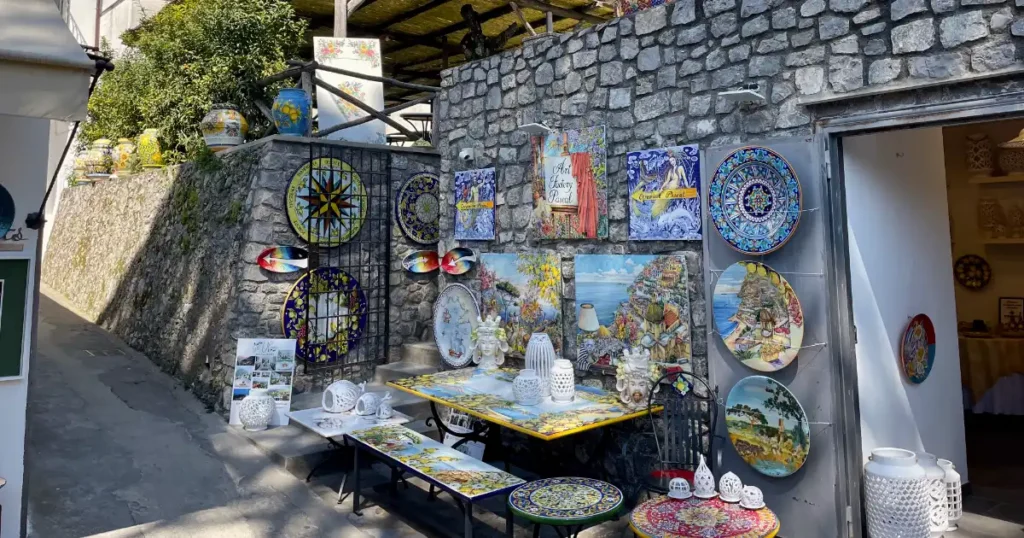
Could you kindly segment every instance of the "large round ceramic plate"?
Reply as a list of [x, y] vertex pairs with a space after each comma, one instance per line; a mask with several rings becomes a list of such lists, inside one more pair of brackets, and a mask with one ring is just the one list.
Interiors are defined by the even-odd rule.
[[480, 313], [476, 300], [469, 288], [461, 284], [449, 284], [438, 296], [433, 309], [433, 325], [435, 340], [442, 359], [452, 368], [460, 368], [468, 365], [471, 359], [471, 334], [477, 325]]
[[785, 386], [770, 378], [763, 376], [750, 376], [739, 381], [729, 393], [726, 404], [726, 425], [730, 440], [742, 459], [760, 473], [776, 478], [789, 476], [802, 467], [807, 457], [810, 446], [809, 421], [802, 407], [796, 398]]
[[331, 267], [316, 268], [305, 274], [293, 285], [282, 308], [282, 330], [286, 338], [297, 339], [297, 357], [302, 360], [315, 363], [333, 363], [354, 348], [364, 331], [367, 321], [367, 300], [357, 281], [343, 270]]
[[905, 332], [901, 343], [900, 356], [904, 371], [910, 381], [916, 384], [922, 383], [928, 376], [932, 368], [935, 356], [935, 333], [933, 325], [929, 317], [924, 314], [919, 314], [912, 319]]
[[579, 477], [559, 477], [536, 480], [523, 485], [514, 490], [509, 497], [508, 504], [514, 513], [532, 522], [558, 525], [596, 523], [610, 518], [621, 507], [623, 500], [622, 492], [612, 484], [595, 479]]
[[991, 268], [987, 261], [978, 255], [968, 254], [957, 259], [954, 266], [954, 274], [956, 281], [966, 288], [973, 290], [977, 290], [986, 286], [990, 281], [992, 274]]
[[290, 182], [286, 196], [287, 213], [292, 227], [301, 238], [309, 243], [327, 247], [337, 246], [353, 238], [359, 231], [366, 215], [368, 202], [365, 190], [358, 173], [348, 164], [338, 159], [328, 158], [317, 158], [302, 166], [295, 174]]
[[419, 173], [409, 178], [398, 191], [396, 203], [396, 217], [399, 225], [405, 235], [414, 242], [425, 244], [437, 243], [439, 239], [439, 179], [435, 174], [427, 173]]
[[751, 146], [738, 149], [729, 154], [717, 168], [709, 186], [709, 214], [716, 228], [728, 244], [738, 251], [749, 254], [765, 254], [781, 248], [790, 238], [797, 228], [801, 212], [801, 188], [793, 168], [782, 156], [768, 148]]
[[0, 238], [4, 237], [11, 228], [15, 217], [15, 206], [14, 201], [7, 189], [0, 185]]
[[801, 347], [804, 333], [804, 320], [801, 305], [793, 289], [782, 275], [760, 262], [742, 261], [729, 266], [720, 276], [715, 286], [713, 297], [713, 312], [716, 326], [726, 346], [744, 365], [761, 372], [773, 372], [786, 367], [796, 358]]

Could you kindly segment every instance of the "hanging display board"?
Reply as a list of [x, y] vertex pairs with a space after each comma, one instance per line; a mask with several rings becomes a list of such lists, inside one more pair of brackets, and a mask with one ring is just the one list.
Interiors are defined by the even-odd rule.
[[578, 130], [552, 131], [543, 137], [534, 137], [534, 165], [533, 196], [535, 204], [534, 217], [540, 237], [547, 239], [604, 239], [608, 237], [608, 218], [605, 126], [599, 126]]
[[[314, 37], [314, 59], [320, 64], [362, 74], [382, 76], [380, 40], [324, 37]], [[384, 109], [383, 84], [318, 69], [316, 76], [331, 85], [377, 110]], [[367, 112], [318, 86], [316, 90], [319, 116], [318, 127], [322, 130], [367, 116]], [[374, 144], [386, 144], [385, 124], [377, 119], [366, 123], [329, 134], [326, 138]]]
[[249, 393], [250, 389], [266, 389], [275, 401], [275, 412], [268, 425], [275, 426], [288, 424], [287, 413], [290, 409], [295, 363], [296, 340], [290, 339], [239, 339], [236, 354], [229, 423], [233, 425], [241, 425], [238, 413], [238, 405]]
[[19, 377], [22, 373], [25, 313], [28, 260], [0, 260], [0, 379], [7, 377]]

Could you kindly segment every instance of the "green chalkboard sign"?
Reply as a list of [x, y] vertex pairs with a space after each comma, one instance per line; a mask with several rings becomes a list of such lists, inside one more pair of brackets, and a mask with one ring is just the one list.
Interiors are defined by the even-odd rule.
[[20, 376], [22, 372], [23, 346], [28, 260], [0, 260], [0, 378]]

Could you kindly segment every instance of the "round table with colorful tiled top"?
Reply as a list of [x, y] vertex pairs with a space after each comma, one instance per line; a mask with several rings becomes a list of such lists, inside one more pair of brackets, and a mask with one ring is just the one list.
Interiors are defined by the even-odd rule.
[[575, 538], [585, 527], [614, 518], [618, 514], [623, 502], [622, 492], [612, 484], [594, 479], [578, 477], [558, 477], [537, 480], [523, 485], [514, 490], [509, 496], [508, 503], [513, 514], [534, 524], [534, 537], [538, 536], [541, 524], [553, 526], [560, 537]]
[[660, 496], [636, 505], [630, 516], [630, 529], [641, 538], [774, 538], [780, 530], [780, 524], [776, 515], [766, 507], [756, 510], [748, 510], [736, 504], [724, 502], [718, 498], [702, 499], [694, 497], [684, 500], [671, 499], [665, 496]]

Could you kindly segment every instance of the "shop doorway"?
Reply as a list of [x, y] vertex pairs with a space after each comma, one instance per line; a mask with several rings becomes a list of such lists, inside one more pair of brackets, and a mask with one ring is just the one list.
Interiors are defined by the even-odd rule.
[[[964, 123], [935, 123], [922, 127], [830, 136], [834, 147], [832, 163], [839, 166], [838, 182], [830, 182], [835, 260], [840, 275], [836, 284], [836, 300], [849, 307], [853, 361], [843, 358], [847, 368], [855, 368], [856, 410], [861, 456], [865, 460], [873, 448], [888, 446], [927, 451], [954, 462], [972, 494], [966, 498], [963, 536], [1019, 536], [1024, 519], [1024, 467], [1016, 450], [1024, 435], [1024, 332], [1017, 325], [1024, 294], [1024, 176], [1007, 175], [999, 166], [999, 144], [1015, 138], [1024, 127], [1024, 118]], [[909, 375], [900, 358], [901, 340], [913, 317], [924, 313], [934, 326], [935, 359], [926, 377], [912, 366]], [[967, 254], [979, 257], [962, 260], [961, 283], [956, 280], [955, 262]], [[1013, 170], [1012, 156], [1002, 164]], [[982, 529], [991, 534], [976, 534], [971, 529]]]

